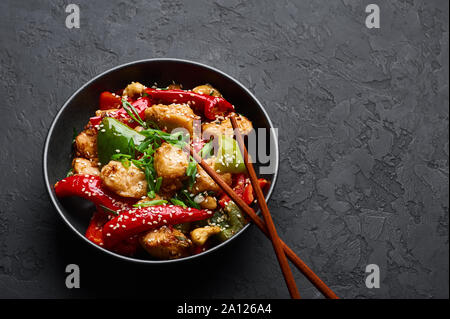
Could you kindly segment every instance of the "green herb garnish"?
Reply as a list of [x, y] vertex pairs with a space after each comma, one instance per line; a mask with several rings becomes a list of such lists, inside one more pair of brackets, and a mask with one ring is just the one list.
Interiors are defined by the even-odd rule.
[[133, 207], [145, 207], [159, 205], [167, 204], [168, 202], [167, 200], [159, 199], [158, 200], [154, 200], [140, 203], [138, 204], [134, 204]]
[[72, 144], [74, 144], [76, 140], [76, 138], [78, 135], [76, 128], [73, 128]]
[[162, 184], [162, 178], [161, 176], [156, 179], [155, 188], [155, 192], [158, 193]]
[[127, 100], [123, 99], [122, 100], [122, 106], [131, 118], [140, 125], [145, 128], [147, 127], [146, 123], [142, 120], [139, 114], [132, 104], [130, 104]]
[[205, 158], [214, 155], [212, 154], [213, 148], [213, 140], [211, 140], [205, 144], [200, 151], [199, 155], [200, 153], [201, 158]]
[[172, 203], [173, 204], [178, 206], [182, 206], [184, 208], [188, 207], [187, 206], [184, 202], [180, 200], [175, 198], [171, 198], [170, 200]]
[[128, 154], [124, 154], [120, 153], [118, 154], [113, 154], [111, 157], [112, 160], [131, 159], [132, 156]]
[[131, 163], [130, 158], [131, 160], [132, 156], [128, 154], [124, 154], [120, 153], [121, 154], [114, 154], [111, 156], [111, 160], [120, 161], [124, 167], [128, 169], [130, 167]]
[[116, 216], [119, 216], [119, 213], [103, 205], [99, 205], [105, 212], [110, 213]]
[[180, 148], [183, 148], [188, 142], [188, 137], [183, 134], [185, 132], [179, 131], [175, 133], [169, 133], [156, 129], [152, 129], [150, 128], [139, 132], [143, 135], [150, 139], [158, 140], [162, 140]]
[[69, 177], [74, 175], [73, 168], [72, 168], [67, 172], [66, 177]]
[[195, 182], [197, 173], [197, 164], [195, 160], [190, 155], [190, 160], [188, 166], [186, 170], [186, 174], [189, 178], [188, 184], [191, 188]]
[[194, 202], [194, 200], [192, 198], [190, 193], [185, 189], [181, 191], [180, 194], [183, 198], [185, 203], [189, 206], [195, 208], [200, 209], [200, 205]]

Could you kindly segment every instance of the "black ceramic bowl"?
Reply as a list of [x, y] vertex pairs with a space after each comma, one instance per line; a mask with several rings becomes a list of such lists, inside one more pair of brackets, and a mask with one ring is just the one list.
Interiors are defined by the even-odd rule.
[[[97, 76], [77, 90], [66, 102], [56, 116], [49, 130], [44, 149], [43, 168], [45, 183], [51, 199], [58, 213], [71, 230], [77, 234], [81, 239], [105, 253], [124, 260], [141, 263], [170, 263], [184, 261], [197, 258], [217, 250], [239, 236], [249, 225], [245, 227], [231, 239], [197, 255], [175, 260], [156, 260], [126, 257], [104, 249], [92, 243], [84, 235], [90, 218], [95, 208], [90, 202], [76, 198], [57, 199], [53, 186], [58, 180], [64, 178], [71, 165], [73, 129], [79, 133], [97, 108], [100, 93], [104, 91], [115, 91], [123, 88], [132, 81], [137, 81], [150, 86], [157, 82], [158, 87], [164, 87], [173, 82], [182, 84], [184, 89], [190, 89], [198, 85], [209, 83], [215, 87], [236, 107], [236, 111], [245, 115], [252, 121], [255, 128], [268, 128], [273, 127], [268, 115], [259, 101], [253, 96], [251, 92], [236, 80], [220, 71], [211, 67], [194, 62], [176, 59], [149, 59], [129, 63], [111, 69]], [[263, 177], [271, 181], [271, 185], [266, 195], [266, 200], [270, 197], [276, 181], [279, 160], [278, 145], [275, 137], [271, 136], [272, 149], [271, 155], [275, 163], [274, 173]]]

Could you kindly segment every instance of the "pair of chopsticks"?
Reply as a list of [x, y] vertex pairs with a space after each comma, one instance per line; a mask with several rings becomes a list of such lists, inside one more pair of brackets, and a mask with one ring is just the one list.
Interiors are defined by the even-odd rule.
[[237, 205], [264, 234], [271, 240], [278, 260], [285, 280], [292, 299], [299, 299], [300, 297], [297, 287], [290, 268], [287, 261], [287, 257], [325, 297], [332, 299], [338, 299], [337, 295], [290, 249], [278, 236], [261, 188], [259, 185], [253, 165], [248, 159], [248, 153], [244, 143], [242, 135], [239, 131], [235, 116], [233, 113], [230, 118], [234, 129], [236, 133], [236, 138], [244, 157], [244, 161], [250, 176], [251, 183], [256, 194], [257, 202], [260, 207], [264, 220], [257, 216], [253, 209], [246, 204], [222, 179], [219, 174], [216, 173], [214, 169], [204, 162], [200, 156], [191, 148], [189, 150], [191, 155], [205, 171]]

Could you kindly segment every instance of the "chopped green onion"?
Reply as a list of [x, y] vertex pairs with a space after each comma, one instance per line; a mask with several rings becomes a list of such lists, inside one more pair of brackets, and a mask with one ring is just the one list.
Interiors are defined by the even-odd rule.
[[161, 176], [157, 178], [156, 181], [155, 188], [155, 192], [158, 193], [160, 189], [162, 182], [162, 178]]
[[142, 153], [144, 153], [152, 142], [151, 140], [144, 140], [143, 142], [139, 144], [136, 148], [136, 150]]
[[157, 123], [153, 121], [149, 120], [146, 121], [148, 127], [149, 125], [153, 126], [155, 129], [161, 130], [160, 129]]
[[190, 195], [190, 193], [186, 190], [182, 190], [181, 193], [185, 198], [186, 202], [187, 205], [194, 208], [200, 209], [200, 205], [194, 202]]
[[128, 114], [134, 121], [138, 123], [143, 127], [145, 128], [146, 126], [145, 122], [140, 118], [139, 114], [132, 104], [130, 104], [127, 100], [123, 99], [122, 100], [122, 106]]
[[73, 168], [72, 168], [67, 172], [66, 177], [69, 177], [74, 175]]
[[145, 207], [158, 205], [162, 205], [168, 203], [168, 201], [167, 200], [159, 199], [158, 200], [154, 200], [146, 202], [138, 203], [140, 204], [134, 204], [133, 207]]
[[73, 131], [73, 135], [72, 144], [75, 143], [77, 135], [78, 135], [76, 128], [74, 126]]
[[133, 138], [131, 138], [128, 143], [128, 150], [129, 154], [133, 154], [134, 156], [136, 149], [136, 148]]
[[195, 160], [191, 157], [190, 156], [190, 161], [186, 170], [186, 174], [189, 178], [189, 187], [192, 187], [195, 182], [197, 173], [197, 165]]
[[205, 157], [213, 155], [211, 153], [211, 152], [213, 149], [213, 140], [211, 140], [205, 144], [200, 151], [200, 154], [201, 158], [205, 158]]
[[110, 213], [116, 216], [119, 216], [119, 213], [103, 205], [99, 205], [105, 212]]
[[129, 159], [131, 158], [131, 155], [125, 154], [119, 153], [121, 154], [113, 154], [111, 157], [112, 160]]
[[127, 169], [130, 167], [130, 163], [132, 163], [127, 159], [123, 159], [121, 162], [123, 166]]
[[186, 208], [187, 207], [185, 203], [184, 202], [180, 200], [175, 198], [171, 198], [170, 200], [174, 205], [181, 206], [184, 208]]

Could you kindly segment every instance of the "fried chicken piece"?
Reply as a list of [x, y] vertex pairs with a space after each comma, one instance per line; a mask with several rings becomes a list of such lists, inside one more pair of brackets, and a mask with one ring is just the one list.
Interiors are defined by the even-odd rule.
[[[207, 140], [212, 136], [220, 137], [221, 135], [232, 136], [234, 135], [233, 129], [230, 118], [226, 118], [221, 121], [215, 121], [207, 123], [202, 124], [202, 133], [203, 137]], [[246, 135], [250, 133], [253, 129], [252, 122], [242, 115], [238, 115], [236, 118], [239, 129], [241, 134]]]
[[154, 157], [154, 166], [158, 177], [162, 177], [162, 189], [165, 191], [173, 191], [182, 187], [182, 181], [187, 178], [186, 171], [189, 161], [188, 155], [183, 150], [168, 143], [164, 142], [156, 151]]
[[[197, 164], [197, 173], [195, 182], [192, 188], [192, 193], [197, 194], [206, 191], [210, 191], [217, 192], [221, 190], [220, 186], [216, 184], [212, 178], [206, 173], [201, 166]], [[222, 179], [230, 186], [232, 182], [232, 175], [229, 173], [220, 173], [218, 172]], [[214, 167], [215, 158], [212, 157], [205, 160], [205, 161], [210, 167]]]
[[159, 259], [174, 259], [189, 256], [192, 244], [192, 241], [181, 232], [173, 227], [163, 226], [161, 227], [150, 231], [141, 236], [140, 241], [143, 248], [152, 256]]
[[74, 158], [72, 162], [73, 173], [76, 174], [80, 174], [93, 175], [97, 176], [100, 175], [100, 171], [96, 163], [84, 158]]
[[100, 175], [104, 185], [110, 190], [120, 196], [131, 198], [141, 198], [147, 194], [147, 181], [144, 172], [131, 163], [128, 168], [124, 167], [122, 163], [117, 161], [111, 161], [102, 168]]
[[133, 99], [135, 99], [141, 96], [144, 91], [146, 87], [140, 83], [138, 82], [132, 82], [125, 88], [123, 92], [123, 96], [127, 96]]
[[193, 131], [193, 121], [199, 118], [187, 104], [172, 104], [168, 105], [160, 104], [156, 104], [149, 108], [145, 110], [145, 117], [147, 121], [151, 121], [155, 123], [162, 129], [167, 129], [168, 132], [170, 132], [174, 129], [179, 128], [183, 128], [187, 130], [192, 137]]
[[216, 89], [209, 84], [204, 84], [206, 85], [201, 85], [196, 87], [193, 89], [191, 90], [194, 92], [200, 94], [208, 95], [216, 97], [222, 97], [222, 94]]
[[75, 139], [75, 147], [76, 151], [75, 152], [77, 157], [82, 157], [88, 159], [94, 159], [98, 157], [97, 152], [97, 130], [93, 129], [92, 127], [81, 132]]

